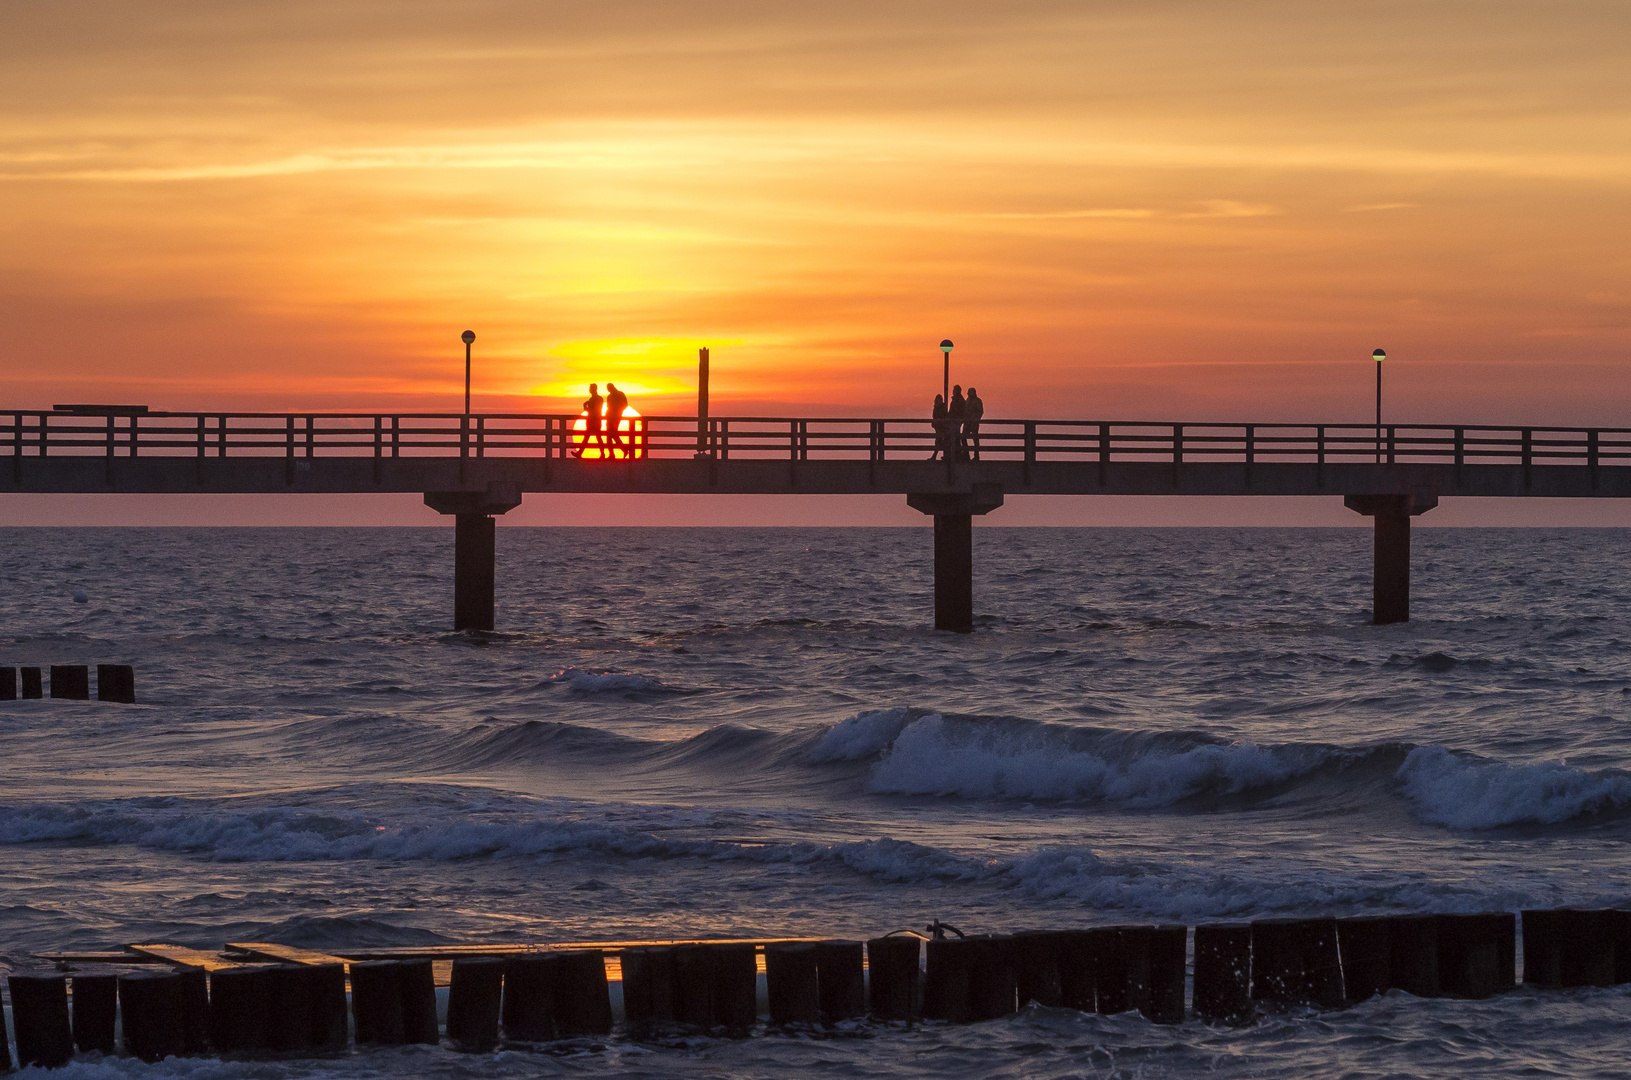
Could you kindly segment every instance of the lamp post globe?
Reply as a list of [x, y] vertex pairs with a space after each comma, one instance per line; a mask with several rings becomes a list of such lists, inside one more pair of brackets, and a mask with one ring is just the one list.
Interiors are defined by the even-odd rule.
[[466, 368], [464, 414], [468, 416], [470, 412], [471, 366], [471, 346], [476, 336], [473, 330], [465, 330], [461, 335], [461, 339], [466, 348]]
[[1382, 374], [1382, 364], [1386, 357], [1385, 350], [1378, 348], [1373, 351], [1372, 358], [1376, 363], [1376, 461], [1379, 465], [1382, 459], [1381, 448], [1382, 431], [1381, 420]]
[[949, 406], [950, 399], [949, 378], [949, 358], [954, 346], [950, 339], [943, 339], [939, 346], [944, 356], [943, 381], [943, 398]]

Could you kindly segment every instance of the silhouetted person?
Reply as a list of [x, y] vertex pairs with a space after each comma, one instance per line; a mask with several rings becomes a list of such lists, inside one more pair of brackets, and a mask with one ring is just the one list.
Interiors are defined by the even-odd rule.
[[625, 458], [630, 457], [630, 446], [624, 444], [620, 435], [620, 428], [628, 403], [626, 395], [616, 388], [615, 384], [609, 382], [606, 398], [607, 418], [607, 430], [610, 440], [613, 457], [617, 450], [622, 450]]
[[953, 386], [953, 394], [948, 406], [948, 456], [960, 461], [966, 458], [966, 448], [963, 442], [963, 423], [966, 417], [966, 401], [963, 395], [961, 385]]
[[605, 441], [602, 432], [602, 398], [598, 391], [598, 384], [589, 384], [590, 397], [582, 404], [586, 414], [585, 436], [582, 444], [573, 452], [573, 456], [581, 458], [586, 450], [594, 443], [598, 443], [603, 452], [605, 448]]
[[965, 402], [965, 413], [963, 426], [964, 448], [974, 461], [979, 461], [979, 435], [980, 423], [983, 416], [983, 402], [977, 395], [976, 389], [970, 386]]
[[935, 395], [932, 413], [932, 427], [934, 434], [934, 451], [930, 456], [929, 460], [937, 460], [946, 449], [946, 437], [949, 424], [946, 404], [943, 395]]

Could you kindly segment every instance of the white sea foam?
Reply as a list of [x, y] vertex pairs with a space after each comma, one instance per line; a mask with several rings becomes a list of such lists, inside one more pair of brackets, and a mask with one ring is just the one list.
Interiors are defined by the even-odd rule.
[[1631, 808], [1631, 775], [1614, 770], [1590, 771], [1555, 763], [1516, 765], [1453, 753], [1440, 745], [1414, 748], [1397, 772], [1406, 793], [1423, 819], [1456, 828], [1481, 829], [1529, 823], [1552, 824], [1587, 815]]
[[[817, 762], [860, 760], [876, 756], [893, 744], [910, 719], [909, 711], [906, 707], [863, 712], [847, 719], [831, 728], [810, 753], [811, 760]], [[937, 720], [940, 714], [931, 714]]]
[[938, 714], [915, 720], [901, 730], [870, 780], [874, 790], [891, 793], [953, 795], [964, 797], [1051, 800], [1107, 800], [1139, 806], [1165, 806], [1202, 792], [1235, 793], [1285, 780], [1320, 761], [1320, 755], [1262, 748], [1250, 743], [1147, 747], [1121, 755], [1104, 746], [1085, 745], [1072, 731], [1045, 725], [1009, 725], [987, 722], [953, 722]]

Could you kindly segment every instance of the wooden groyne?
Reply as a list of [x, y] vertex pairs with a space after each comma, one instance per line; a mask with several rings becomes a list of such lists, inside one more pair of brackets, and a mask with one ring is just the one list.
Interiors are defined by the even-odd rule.
[[[0, 701], [40, 699], [47, 695], [42, 667], [2, 665], [0, 669]], [[133, 666], [128, 665], [97, 664], [96, 695], [98, 701], [132, 704], [136, 702]], [[55, 699], [90, 700], [90, 665], [49, 665], [49, 696]]]
[[[79, 1053], [124, 1053], [153, 1062], [172, 1055], [295, 1056], [332, 1054], [356, 1047], [425, 1044], [483, 1052], [504, 1044], [621, 1035], [635, 1040], [684, 1032], [743, 1037], [760, 1030], [841, 1023], [977, 1022], [1006, 1016], [1029, 1004], [1107, 1014], [1137, 1012], [1153, 1023], [1247, 1024], [1266, 1010], [1339, 1008], [1396, 990], [1420, 997], [1486, 998], [1523, 986], [1546, 990], [1631, 983], [1631, 910], [1556, 909], [1509, 912], [1266, 920], [1198, 925], [1136, 925], [992, 935], [899, 932], [870, 940], [766, 939], [589, 942], [553, 945], [486, 945], [325, 953], [268, 943], [234, 943], [215, 953], [170, 944], [137, 944], [118, 951], [41, 955], [48, 968], [14, 973], [8, 979], [19, 1065], [60, 1066]], [[0, 1039], [0, 1062], [14, 1060]]]

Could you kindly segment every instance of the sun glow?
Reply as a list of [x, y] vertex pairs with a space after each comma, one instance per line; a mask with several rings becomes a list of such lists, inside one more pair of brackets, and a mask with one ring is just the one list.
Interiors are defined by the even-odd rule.
[[573, 424], [572, 439], [575, 447], [573, 454], [583, 460], [642, 458], [646, 456], [645, 435], [645, 424], [639, 413], [631, 407], [625, 410], [615, 430], [605, 426], [605, 406], [601, 406], [602, 426], [592, 437], [588, 429], [589, 410], [583, 410]]

